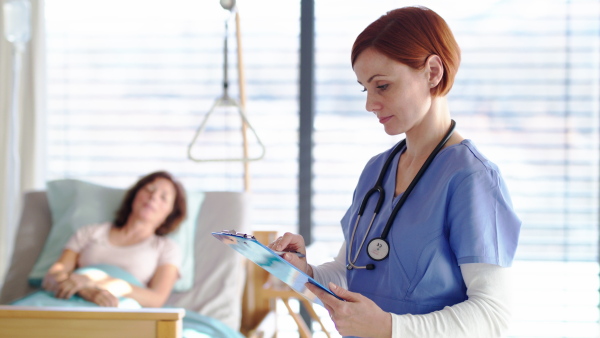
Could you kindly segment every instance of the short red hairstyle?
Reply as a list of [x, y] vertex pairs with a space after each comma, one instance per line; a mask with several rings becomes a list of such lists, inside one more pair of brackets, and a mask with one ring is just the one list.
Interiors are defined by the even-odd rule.
[[443, 18], [433, 11], [425, 7], [419, 6], [410, 6], [389, 11], [364, 29], [357, 37], [352, 48], [351, 59], [352, 67], [360, 54], [368, 48], [372, 48], [390, 58], [415, 69], [422, 69], [428, 57], [432, 55], [438, 55], [443, 63], [444, 71], [442, 79], [438, 85], [432, 89], [432, 96], [444, 96], [450, 91], [460, 64], [460, 49], [449, 27]]

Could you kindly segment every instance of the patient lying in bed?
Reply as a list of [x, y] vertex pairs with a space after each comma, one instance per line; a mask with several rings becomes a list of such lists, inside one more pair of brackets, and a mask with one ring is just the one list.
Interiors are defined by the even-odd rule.
[[[247, 229], [250, 194], [230, 191], [202, 191], [186, 189], [186, 218], [176, 230], [165, 235], [175, 242], [182, 253], [182, 263], [177, 282], [163, 307], [183, 308], [186, 312], [183, 322], [183, 336], [224, 338], [243, 337], [239, 332], [241, 317], [243, 288], [246, 275], [243, 257], [216, 240], [209, 233], [227, 228]], [[41, 191], [31, 191], [24, 194], [22, 215], [17, 231], [12, 259], [0, 292], [0, 304], [51, 307], [94, 307], [99, 305], [81, 298], [77, 293], [68, 300], [54, 297], [54, 291], [40, 290], [44, 277], [52, 265], [58, 261], [68, 241], [81, 226], [112, 221], [128, 190], [74, 179], [60, 179], [47, 182], [46, 189]], [[84, 266], [83, 262], [75, 267], [72, 273], [96, 276], [105, 274], [117, 279], [121, 279], [134, 286], [150, 288], [153, 280], [143, 283], [125, 267], [105, 264]], [[140, 304], [132, 298], [119, 297], [119, 308], [140, 308]], [[117, 263], [129, 259], [127, 255], [112, 255], [118, 258]]]
[[[161, 171], [146, 175], [127, 191], [113, 222], [86, 226], [81, 228], [70, 238], [61, 256], [48, 271], [42, 282], [42, 287], [57, 298], [67, 300], [73, 297], [102, 306], [151, 307], [159, 307], [163, 306], [180, 274], [181, 252], [176, 243], [165, 235], [176, 230], [186, 215], [186, 200], [185, 191], [180, 183], [169, 173]], [[26, 298], [19, 303], [28, 302]]]

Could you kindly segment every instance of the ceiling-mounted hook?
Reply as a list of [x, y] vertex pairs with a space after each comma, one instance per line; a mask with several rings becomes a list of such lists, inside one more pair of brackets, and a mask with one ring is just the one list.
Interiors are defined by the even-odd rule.
[[232, 11], [236, 4], [236, 1], [234, 0], [220, 0], [220, 4], [223, 8], [227, 10]]

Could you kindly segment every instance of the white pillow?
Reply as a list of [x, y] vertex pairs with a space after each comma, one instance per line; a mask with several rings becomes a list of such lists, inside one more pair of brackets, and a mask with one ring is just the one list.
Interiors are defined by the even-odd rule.
[[[49, 268], [60, 256], [66, 243], [74, 232], [80, 227], [91, 224], [113, 221], [116, 213], [126, 192], [125, 189], [112, 188], [78, 180], [70, 179], [65, 179], [47, 182], [47, 195], [52, 218], [52, 227], [42, 250], [29, 276], [30, 284], [38, 286]], [[204, 199], [204, 193], [186, 191], [187, 203], [187, 216], [177, 231], [168, 235], [181, 247], [183, 259], [180, 273], [181, 277], [174, 286], [174, 292], [181, 292], [189, 290], [193, 286], [194, 276], [194, 241], [199, 210]]]

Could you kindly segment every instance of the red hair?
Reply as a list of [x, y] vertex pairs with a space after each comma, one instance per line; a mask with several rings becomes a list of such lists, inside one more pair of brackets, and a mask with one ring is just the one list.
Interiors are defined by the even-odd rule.
[[358, 57], [364, 50], [371, 48], [395, 60], [415, 69], [422, 69], [428, 57], [432, 55], [440, 56], [444, 69], [443, 77], [437, 86], [431, 89], [434, 96], [444, 96], [450, 91], [460, 64], [460, 49], [449, 27], [443, 18], [433, 11], [425, 7], [419, 6], [410, 6], [389, 11], [364, 29], [357, 37], [352, 48], [351, 59], [352, 67]]

